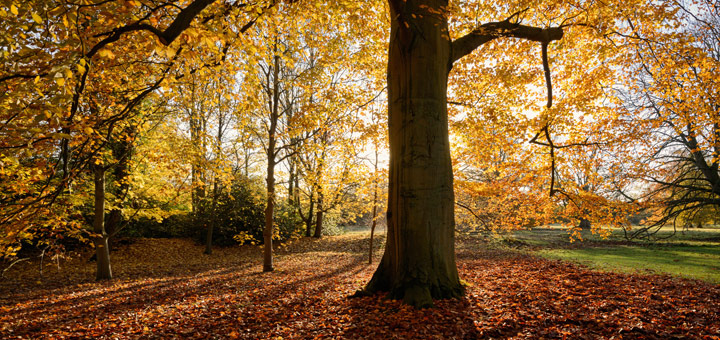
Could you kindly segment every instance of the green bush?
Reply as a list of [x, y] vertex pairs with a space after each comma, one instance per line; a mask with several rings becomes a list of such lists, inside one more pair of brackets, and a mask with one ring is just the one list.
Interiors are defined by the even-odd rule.
[[237, 244], [236, 235], [242, 235], [241, 243], [262, 241], [262, 234], [264, 223], [264, 212], [265, 206], [263, 198], [265, 197], [264, 190], [260, 183], [244, 178], [233, 181], [229, 192], [225, 191], [218, 198], [214, 210], [211, 198], [206, 199], [204, 212], [196, 216], [194, 226], [194, 236], [198, 241], [205, 242], [207, 228], [211, 223], [214, 227], [213, 234], [213, 245], [225, 246]]
[[277, 229], [276, 232], [276, 237], [280, 240], [286, 240], [303, 234], [304, 229], [304, 225], [295, 208], [284, 201], [276, 205], [276, 208], [274, 216], [274, 221]]
[[[213, 245], [224, 246], [247, 243], [258, 244], [263, 242], [265, 198], [265, 189], [261, 182], [245, 178], [239, 178], [233, 182], [229, 190], [220, 194], [214, 207], [211, 195], [205, 199], [200, 213], [194, 215], [190, 213], [170, 216], [161, 222], [151, 219], [143, 218], [132, 222], [118, 234], [121, 236], [128, 237], [191, 237], [201, 243], [205, 242], [208, 226], [213, 225]], [[301, 222], [295, 209], [282, 200], [278, 200], [275, 210], [274, 219], [276, 227], [276, 239], [285, 240], [298, 235], [301, 231]]]

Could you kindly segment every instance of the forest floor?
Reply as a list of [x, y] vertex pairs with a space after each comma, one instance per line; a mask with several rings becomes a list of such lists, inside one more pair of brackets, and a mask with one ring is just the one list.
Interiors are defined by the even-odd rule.
[[330, 338], [345, 339], [473, 339], [477, 338], [666, 339], [678, 338], [720, 339], [720, 286], [707, 282], [663, 275], [601, 272], [579, 265], [506, 249], [470, 236], [458, 237], [457, 256], [460, 275], [468, 287], [463, 299], [436, 301], [436, 308], [417, 310], [380, 295], [360, 298], [347, 298], [370, 279], [381, 252], [379, 243], [373, 265], [367, 265], [368, 233], [351, 233], [320, 239], [301, 239], [277, 250], [274, 272], [261, 273], [261, 249], [256, 246], [219, 248], [211, 255], [202, 255], [203, 247], [188, 240], [140, 239], [114, 250], [112, 257], [115, 279], [110, 282], [93, 282], [95, 263], [88, 263], [88, 252], [57, 264], [46, 264], [41, 278], [37, 261], [23, 261], [10, 269], [0, 281], [0, 338], [89, 338], [152, 339], [183, 338], [298, 339]]

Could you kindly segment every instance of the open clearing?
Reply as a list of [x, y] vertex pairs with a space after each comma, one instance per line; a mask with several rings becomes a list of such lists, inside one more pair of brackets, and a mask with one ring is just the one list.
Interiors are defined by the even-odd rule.
[[567, 229], [555, 227], [518, 231], [509, 236], [500, 237], [501, 242], [512, 247], [527, 250], [534, 254], [553, 259], [563, 259], [586, 265], [594, 269], [606, 271], [618, 271], [630, 273], [646, 273], [667, 274], [706, 281], [710, 283], [720, 284], [720, 227], [705, 227], [681, 231], [663, 227], [654, 237], [658, 238], [651, 242], [645, 239], [627, 240], [621, 230], [615, 230], [607, 239], [594, 234], [587, 230], [581, 232], [583, 242], [570, 242]]

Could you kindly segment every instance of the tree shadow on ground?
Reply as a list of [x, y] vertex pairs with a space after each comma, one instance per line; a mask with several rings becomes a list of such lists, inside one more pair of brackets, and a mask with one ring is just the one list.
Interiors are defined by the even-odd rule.
[[[627, 338], [700, 338], [720, 335], [720, 317], [717, 308], [720, 287], [693, 281], [660, 276], [644, 276], [594, 272], [580, 267], [511, 252], [502, 252], [471, 240], [459, 240], [457, 259], [461, 277], [468, 285], [464, 299], [436, 301], [436, 308], [418, 310], [381, 295], [348, 299], [351, 294], [369, 280], [376, 266], [365, 265], [366, 255], [343, 250], [345, 246], [367, 240], [360, 236], [357, 241], [338, 242], [338, 248], [323, 244], [315, 244], [317, 250], [281, 255], [274, 272], [260, 273], [260, 252], [243, 265], [218, 268], [191, 275], [185, 274], [70, 287], [63, 291], [26, 297], [21, 304], [4, 306], [0, 319], [0, 333], [9, 337], [36, 338], [79, 338], [102, 337], [133, 338], [237, 338], [252, 339], [265, 338], [308, 339], [323, 337], [350, 339], [379, 338], [415, 339], [420, 338], [558, 338], [567, 337], [606, 338], [621, 335]], [[333, 243], [335, 239], [329, 238], [321, 242]]]

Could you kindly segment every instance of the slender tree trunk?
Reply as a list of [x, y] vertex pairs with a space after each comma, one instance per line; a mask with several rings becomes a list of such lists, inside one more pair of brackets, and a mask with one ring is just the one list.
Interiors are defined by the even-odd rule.
[[373, 201], [372, 220], [371, 229], [370, 242], [368, 264], [372, 264], [373, 252], [373, 245], [374, 235], [377, 223], [377, 214], [378, 206], [377, 202], [378, 196], [377, 189], [376, 187], [373, 197]]
[[322, 236], [323, 216], [324, 212], [324, 200], [323, 187], [320, 181], [321, 181], [323, 177], [325, 150], [326, 145], [327, 141], [327, 132], [324, 132], [320, 140], [324, 144], [323, 149], [321, 153], [319, 158], [315, 156], [317, 160], [317, 173], [316, 182], [314, 186], [317, 194], [317, 212], [315, 224], [315, 229], [313, 237], [317, 238], [321, 238]]
[[308, 215], [306, 219], [304, 217], [303, 219], [306, 226], [306, 231], [305, 236], [307, 237], [311, 237], [312, 235], [313, 227], [314, 205], [313, 197], [312, 193], [309, 199], [309, 206]]
[[288, 161], [289, 161], [289, 168], [288, 189], [288, 203], [290, 207], [294, 206], [294, 191], [295, 175], [296, 177], [295, 170], [295, 165], [293, 160], [291, 156]]
[[212, 213], [213, 211], [212, 219], [211, 223], [208, 225], [206, 233], [206, 245], [205, 249], [204, 254], [211, 255], [212, 253], [212, 245], [214, 226], [217, 221], [217, 204], [218, 200], [219, 190], [218, 184], [219, 178], [216, 177], [213, 186]]
[[[212, 209], [212, 222], [207, 226], [206, 241], [206, 247], [204, 253], [208, 255], [212, 254], [212, 242], [214, 227], [218, 220], [217, 215], [217, 208], [220, 191], [219, 183], [220, 179], [217, 173], [218, 169], [216, 168], [216, 175], [214, 179], [213, 186]], [[218, 128], [216, 138], [216, 144], [215, 148], [216, 158], [221, 157], [222, 149], [222, 140], [224, 124], [222, 113], [220, 110], [218, 113]], [[221, 103], [222, 99], [218, 97], [219, 103]]]
[[376, 144], [375, 152], [374, 173], [375, 179], [374, 177], [373, 199], [372, 220], [371, 229], [369, 253], [368, 264], [372, 264], [373, 252], [373, 247], [374, 233], [376, 228], [377, 222], [378, 200], [378, 194], [379, 184], [377, 176], [378, 176], [378, 163], [379, 153]]
[[[373, 277], [366, 287], [365, 292], [388, 291], [391, 297], [401, 299], [406, 303], [418, 307], [432, 306], [432, 299], [459, 297], [463, 292], [456, 267], [454, 247], [454, 205], [453, 178], [448, 135], [447, 102], [447, 80], [451, 63], [450, 54], [451, 48], [446, 17], [428, 12], [428, 8], [440, 12], [448, 5], [448, 1], [390, 1], [391, 17], [391, 32], [387, 73], [388, 81], [390, 161], [389, 194], [387, 214], [387, 242], [384, 255]], [[410, 13], [426, 13], [417, 16]]]
[[[120, 183], [117, 190], [116, 197], [118, 197], [119, 202], [109, 211], [105, 229], [108, 235], [108, 238], [112, 238], [120, 229], [120, 225], [122, 221], [122, 209], [123, 207], [122, 198], [120, 198], [127, 189], [128, 185], [124, 182], [126, 177], [116, 177], [116, 182]], [[119, 178], [124, 178], [121, 180], [117, 179]]]
[[[108, 251], [110, 251], [111, 242], [114, 238], [115, 234], [119, 232], [121, 228], [122, 218], [122, 206], [123, 208], [122, 198], [117, 198], [119, 200], [113, 208], [109, 211], [105, 225], [105, 230], [107, 234], [108, 242]], [[116, 182], [120, 183], [118, 187], [116, 197], [122, 196], [122, 193], [128, 190], [129, 185], [125, 182], [124, 177], [116, 177]], [[123, 180], [119, 180], [118, 178], [123, 178]]]
[[246, 149], [246, 152], [244, 156], [244, 174], [246, 178], [249, 178], [249, 168], [250, 154], [249, 149]]
[[319, 197], [317, 205], [317, 211], [316, 215], [315, 228], [313, 237], [316, 238], [321, 238], [322, 236], [323, 214], [323, 206], [322, 197]]
[[[274, 58], [273, 82], [272, 99], [270, 105], [270, 109], [271, 116], [268, 136], [267, 159], [267, 176], [266, 180], [267, 192], [267, 200], [265, 212], [264, 245], [264, 255], [263, 272], [273, 271], [272, 239], [274, 232], [273, 220], [275, 196], [275, 181], [274, 174], [276, 162], [276, 132], [279, 116], [278, 110], [279, 100], [279, 61], [280, 57], [277, 55]], [[274, 50], [277, 52], [277, 42]]]
[[296, 174], [294, 178], [294, 182], [295, 182], [294, 186], [294, 190], [292, 193], [294, 202], [299, 208], [300, 204], [300, 200], [299, 181], [300, 174], [299, 176], [299, 171], [296, 166]]
[[93, 230], [95, 235], [93, 239], [96, 251], [96, 280], [107, 280], [112, 279], [112, 274], [110, 262], [110, 257], [108, 243], [108, 236], [104, 228], [105, 190], [105, 169], [99, 165], [94, 167], [93, 171], [94, 175], [94, 211]]
[[[274, 233], [273, 225], [274, 203], [275, 190], [274, 189], [275, 182], [274, 177], [274, 169], [275, 165], [273, 160], [268, 159], [267, 176], [266, 182], [267, 188], [267, 199], [265, 213], [264, 243], [264, 255], [263, 272], [274, 271], [273, 263], [272, 246], [272, 237]], [[274, 144], [274, 140], [270, 143]]]
[[191, 184], [192, 190], [191, 195], [192, 207], [192, 211], [196, 218], [204, 213], [202, 207], [205, 196], [205, 186], [203, 172], [203, 167], [200, 163], [205, 156], [205, 150], [203, 141], [205, 132], [202, 120], [196, 112], [192, 112], [189, 119], [190, 121], [191, 143], [198, 149], [194, 150], [198, 153], [193, 156], [193, 161], [191, 167]]

